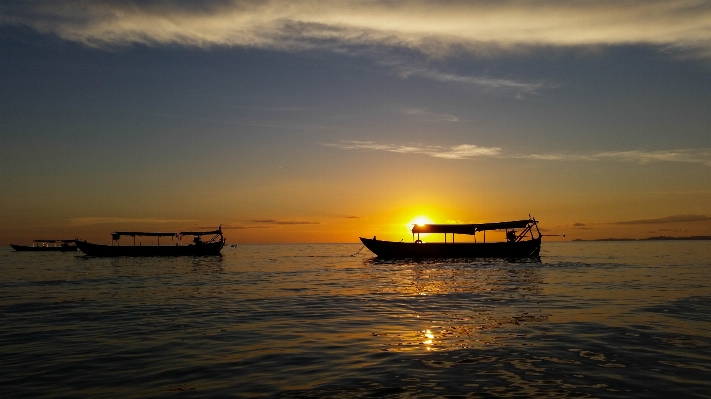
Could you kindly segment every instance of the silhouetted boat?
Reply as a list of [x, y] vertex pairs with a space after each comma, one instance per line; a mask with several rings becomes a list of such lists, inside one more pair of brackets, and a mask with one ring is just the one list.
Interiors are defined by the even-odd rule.
[[26, 246], [11, 244], [11, 247], [17, 251], [47, 251], [64, 252], [77, 251], [77, 246], [68, 244], [73, 244], [76, 240], [34, 240], [32, 246]]
[[[140, 232], [126, 231], [112, 233], [112, 245], [95, 244], [84, 241], [75, 240], [78, 248], [87, 256], [100, 257], [107, 257], [130, 256], [134, 257], [145, 256], [203, 256], [218, 255], [225, 243], [225, 239], [222, 234], [220, 227], [216, 231], [187, 231], [175, 233], [157, 232]], [[133, 245], [120, 245], [120, 239], [123, 236], [133, 237]], [[142, 237], [151, 237], [151, 242], [155, 238], [158, 245], [142, 245]], [[170, 237], [171, 241], [169, 245], [160, 245], [160, 237]], [[182, 240], [183, 236], [193, 236], [191, 244], [183, 245]], [[212, 235], [209, 241], [203, 241], [201, 237]], [[137, 246], [136, 241], [137, 236], [139, 240]]]
[[[497, 258], [526, 258], [539, 256], [542, 237], [534, 217], [526, 220], [473, 224], [433, 224], [415, 225], [412, 230], [413, 242], [396, 242], [373, 239], [359, 238], [366, 247], [380, 258], [390, 259], [405, 258], [478, 258], [486, 257]], [[490, 230], [506, 230], [506, 242], [486, 242], [486, 232]], [[445, 242], [425, 243], [420, 240], [420, 233], [445, 233]], [[475, 242], [455, 243], [454, 234], [474, 235]], [[476, 233], [483, 233], [483, 242], [476, 243]], [[447, 234], [452, 234], [452, 241], [447, 243]], [[519, 235], [514, 229], [523, 229]], [[534, 236], [534, 228], [538, 236]]]

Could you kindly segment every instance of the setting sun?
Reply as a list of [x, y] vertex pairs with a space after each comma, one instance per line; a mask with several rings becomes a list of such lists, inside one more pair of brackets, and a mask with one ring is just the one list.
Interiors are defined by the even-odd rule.
[[[427, 224], [431, 224], [435, 222], [427, 216], [419, 215], [410, 220], [409, 222], [405, 224], [406, 229], [408, 233], [413, 229], [414, 225], [419, 225], [421, 226]], [[426, 237], [430, 235], [428, 234], [422, 234], [421, 238], [425, 238]]]
[[418, 216], [414, 218], [411, 221], [405, 225], [410, 229], [416, 224], [417, 225], [431, 224], [434, 223], [429, 217], [425, 216]]

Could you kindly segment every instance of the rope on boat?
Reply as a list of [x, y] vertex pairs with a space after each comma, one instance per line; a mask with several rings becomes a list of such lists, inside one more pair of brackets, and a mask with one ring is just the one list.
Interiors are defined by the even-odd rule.
[[363, 248], [364, 250], [365, 246], [364, 244], [357, 252], [351, 255], [351, 257], [354, 257], [355, 256], [362, 251]]

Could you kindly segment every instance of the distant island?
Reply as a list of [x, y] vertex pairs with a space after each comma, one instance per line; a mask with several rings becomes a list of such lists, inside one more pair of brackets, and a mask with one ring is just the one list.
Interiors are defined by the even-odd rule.
[[656, 241], [679, 240], [711, 240], [711, 236], [693, 236], [681, 237], [659, 236], [654, 237], [650, 237], [642, 239], [622, 238], [609, 238], [589, 240], [581, 239], [574, 239], [571, 241]]

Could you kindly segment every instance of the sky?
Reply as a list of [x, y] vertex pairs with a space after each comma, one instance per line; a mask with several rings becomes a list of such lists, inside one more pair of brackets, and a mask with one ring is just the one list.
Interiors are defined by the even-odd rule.
[[553, 240], [711, 235], [711, 2], [705, 1], [231, 1], [0, 1], [0, 244], [29, 243], [32, 239], [79, 238], [108, 244], [112, 230], [176, 231], [221, 226], [229, 243], [357, 242], [359, 236], [411, 240], [410, 225], [419, 217], [438, 223], [472, 223], [536, 218], [545, 234], [566, 234]]

